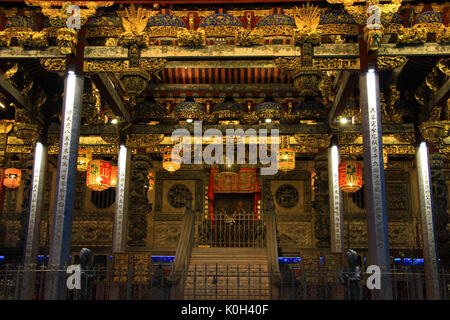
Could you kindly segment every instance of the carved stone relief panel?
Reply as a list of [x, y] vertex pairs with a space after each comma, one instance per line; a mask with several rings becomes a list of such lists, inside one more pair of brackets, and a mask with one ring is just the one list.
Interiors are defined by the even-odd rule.
[[389, 238], [389, 243], [391, 248], [409, 248], [414, 247], [415, 230], [411, 223], [390, 222], [388, 226]]
[[278, 232], [279, 246], [282, 248], [309, 248], [313, 246], [312, 235], [312, 228], [311, 223], [307, 222], [278, 222]]
[[181, 231], [182, 227], [182, 221], [155, 221], [154, 234], [154, 246], [157, 248], [169, 248], [174, 249], [176, 248]]
[[113, 221], [101, 221], [95, 220], [93, 221], [74, 221], [72, 228], [72, 246], [83, 246], [110, 247], [112, 244]]

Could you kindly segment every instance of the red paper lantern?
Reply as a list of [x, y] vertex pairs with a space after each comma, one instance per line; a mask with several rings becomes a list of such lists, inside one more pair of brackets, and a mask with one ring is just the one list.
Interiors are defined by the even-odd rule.
[[112, 166], [111, 164], [105, 161], [101, 160], [93, 160], [89, 162], [86, 180], [87, 187], [95, 191], [103, 191], [107, 189], [111, 186], [111, 182]]
[[350, 160], [348, 161], [344, 161], [339, 164], [339, 186], [342, 191], [347, 192], [355, 192], [359, 190], [362, 186], [362, 166], [359, 162]]
[[111, 181], [110, 185], [111, 187], [115, 187], [117, 186], [118, 176], [118, 167], [116, 166], [112, 166], [111, 177]]
[[21, 182], [21, 170], [19, 169], [13, 168], [9, 168], [4, 171], [3, 182], [3, 184], [5, 187], [13, 189], [19, 187]]

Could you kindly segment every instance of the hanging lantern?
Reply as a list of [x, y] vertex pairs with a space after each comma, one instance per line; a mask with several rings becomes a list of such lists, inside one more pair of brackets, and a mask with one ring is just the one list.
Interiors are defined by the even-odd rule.
[[180, 169], [181, 165], [181, 157], [179, 154], [173, 157], [172, 154], [173, 147], [167, 147], [163, 152], [163, 168], [166, 170], [170, 172], [174, 172]]
[[9, 168], [4, 171], [3, 182], [3, 184], [5, 187], [13, 189], [19, 187], [21, 182], [21, 169]]
[[107, 189], [111, 186], [111, 182], [112, 166], [111, 164], [105, 161], [101, 160], [93, 160], [89, 162], [86, 180], [87, 187], [95, 191], [103, 191]]
[[387, 169], [388, 159], [388, 153], [386, 149], [384, 147], [383, 149], [383, 159], [384, 169]]
[[92, 152], [86, 149], [79, 149], [78, 153], [77, 164], [77, 170], [82, 172], [87, 171], [88, 167], [88, 163], [92, 160]]
[[283, 137], [281, 150], [279, 150], [278, 163], [278, 169], [285, 172], [290, 171], [295, 169], [295, 151], [291, 148], [290, 147], [288, 141], [288, 137]]
[[111, 187], [115, 187], [117, 186], [118, 174], [118, 167], [116, 166], [112, 166], [111, 173], [111, 181], [110, 185]]
[[339, 186], [342, 191], [347, 192], [355, 192], [362, 187], [362, 167], [360, 163], [356, 161], [350, 160], [348, 161], [344, 161], [339, 164]]

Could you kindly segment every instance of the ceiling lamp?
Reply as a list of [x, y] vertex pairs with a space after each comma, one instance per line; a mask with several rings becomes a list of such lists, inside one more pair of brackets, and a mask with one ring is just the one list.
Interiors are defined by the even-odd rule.
[[4, 171], [3, 182], [3, 184], [5, 187], [13, 189], [19, 187], [21, 182], [21, 170], [19, 169], [13, 168], [9, 168]]
[[284, 172], [287, 172], [295, 169], [295, 152], [289, 145], [288, 136], [283, 136], [285, 137], [282, 137], [281, 149], [279, 150], [278, 161], [278, 170], [280, 170]]
[[172, 153], [173, 147], [167, 147], [163, 152], [163, 168], [168, 171], [172, 173], [180, 169], [181, 165], [181, 157], [179, 154], [175, 155], [172, 155]]
[[77, 170], [82, 172], [87, 171], [88, 167], [88, 163], [92, 160], [92, 152], [86, 149], [79, 149], [78, 153], [77, 164]]
[[338, 171], [339, 173], [339, 186], [342, 191], [347, 192], [355, 192], [359, 190], [362, 186], [362, 166], [359, 162], [351, 160], [340, 162]]
[[116, 166], [112, 166], [111, 173], [111, 180], [110, 185], [111, 187], [115, 187], [117, 186], [118, 174], [118, 167]]
[[95, 191], [103, 191], [111, 187], [111, 182], [112, 166], [109, 162], [101, 160], [93, 160], [89, 162], [88, 167], [87, 173], [86, 180], [87, 187]]

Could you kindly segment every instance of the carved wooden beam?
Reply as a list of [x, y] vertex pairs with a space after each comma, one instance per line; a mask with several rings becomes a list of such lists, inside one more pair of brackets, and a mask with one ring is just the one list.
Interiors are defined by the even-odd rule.
[[131, 117], [123, 101], [117, 92], [109, 76], [105, 73], [91, 74], [91, 79], [94, 83], [100, 92], [102, 97], [107, 101], [111, 109], [115, 115], [119, 116], [124, 119], [128, 122], [131, 122]]
[[[247, 48], [233, 45], [212, 45], [197, 49], [186, 48], [175, 46], [156, 46], [142, 49], [141, 54], [141, 58], [162, 58], [170, 60], [179, 60], [197, 58], [210, 58], [214, 59], [223, 58], [231, 59], [236, 58], [267, 59], [272, 59], [280, 57], [301, 57], [301, 51], [298, 47], [290, 45], [264, 45]], [[450, 55], [450, 45], [446, 44], [430, 43], [416, 46], [398, 46], [395, 44], [383, 44], [378, 51], [378, 56], [446, 56]], [[19, 47], [10, 47], [0, 48], [0, 59], [28, 59], [51, 58], [64, 58], [57, 46], [43, 49], [30, 50]], [[314, 48], [314, 52], [313, 56], [316, 58], [336, 58], [340, 57], [345, 58], [359, 57], [358, 43], [346, 43], [344, 44], [323, 44]], [[128, 59], [128, 49], [123, 47], [86, 46], [85, 50], [85, 59]]]

